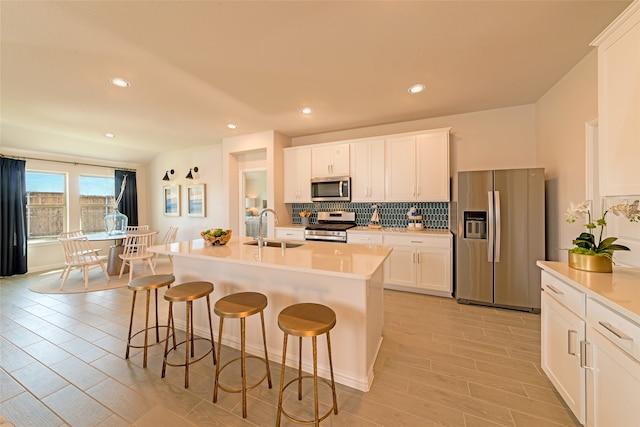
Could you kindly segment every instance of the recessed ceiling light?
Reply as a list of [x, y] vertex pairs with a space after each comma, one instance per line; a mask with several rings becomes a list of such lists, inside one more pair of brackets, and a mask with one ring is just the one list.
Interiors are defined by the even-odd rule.
[[238, 127], [237, 125], [233, 123], [229, 123], [228, 125], [227, 123], [227, 128], [230, 129], [237, 129]]
[[110, 138], [114, 138], [115, 136], [115, 134], [108, 132], [104, 134], [105, 137]]
[[413, 84], [408, 90], [408, 92], [412, 94], [416, 94], [422, 92], [426, 89], [426, 86], [423, 84]]
[[313, 110], [309, 107], [304, 107], [301, 111], [302, 114], [308, 115], [313, 113]]
[[117, 77], [110, 79], [110, 81], [113, 85], [124, 88], [131, 86], [131, 83], [121, 78]]

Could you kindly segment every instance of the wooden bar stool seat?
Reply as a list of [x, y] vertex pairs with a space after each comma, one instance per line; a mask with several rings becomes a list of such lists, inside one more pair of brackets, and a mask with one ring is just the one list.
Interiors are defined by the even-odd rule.
[[[314, 424], [318, 426], [320, 422], [328, 417], [332, 411], [337, 415], [338, 410], [334, 377], [331, 354], [330, 331], [336, 324], [336, 315], [332, 309], [324, 305], [313, 303], [301, 303], [288, 306], [280, 312], [278, 318], [278, 326], [284, 333], [282, 366], [276, 426], [280, 426], [281, 417], [282, 413], [291, 421], [301, 424]], [[314, 412], [315, 416], [313, 420], [303, 420], [290, 415], [283, 407], [283, 392], [290, 384], [297, 383], [298, 387], [298, 400], [302, 400], [302, 378], [312, 378], [314, 385]], [[298, 376], [284, 385], [288, 335], [299, 336], [299, 355]], [[326, 334], [331, 381], [317, 376], [317, 335]], [[302, 375], [302, 337], [311, 337], [313, 352], [313, 375]], [[318, 384], [320, 380], [330, 387], [332, 391], [333, 403], [328, 412], [319, 417]]]
[[[165, 347], [162, 374], [162, 378], [165, 378], [166, 366], [185, 367], [185, 388], [189, 388], [189, 366], [194, 363], [200, 361], [210, 353], [213, 355], [213, 363], [216, 364], [216, 358], [213, 331], [211, 318], [210, 295], [213, 292], [214, 286], [211, 282], [195, 281], [178, 285], [167, 290], [164, 295], [164, 299], [169, 301], [169, 305], [168, 324], [174, 327], [173, 310], [173, 303], [178, 302], [186, 302], [186, 314], [185, 321], [186, 329], [185, 340], [181, 342], [169, 349], [169, 330], [167, 330], [167, 339], [165, 343]], [[210, 338], [195, 337], [193, 331], [193, 301], [203, 297], [206, 297], [207, 309], [207, 317], [209, 321], [210, 331]], [[183, 343], [185, 346], [185, 363], [172, 363], [168, 362], [168, 357], [171, 352], [177, 350]], [[199, 340], [209, 341], [212, 344], [208, 351], [196, 358], [195, 353], [195, 348], [194, 341]]]
[[[133, 291], [130, 321], [125, 359], [129, 358], [130, 348], [144, 348], [143, 357], [143, 367], [146, 368], [147, 364], [148, 334], [150, 329], [155, 329], [156, 343], [161, 343], [160, 339], [159, 328], [169, 328], [169, 324], [165, 325], [159, 325], [158, 316], [158, 289], [166, 286], [169, 287], [175, 281], [175, 277], [170, 274], [159, 274], [142, 277], [135, 279], [128, 284], [128, 289]], [[145, 327], [132, 334], [136, 296], [138, 291], [146, 291], [146, 297]], [[152, 290], [155, 291], [155, 326], [149, 326], [150, 295]], [[141, 345], [135, 345], [131, 344], [132, 340], [141, 333], [144, 333], [144, 343]], [[175, 334], [173, 334], [174, 341], [175, 346]]]
[[[267, 297], [262, 294], [254, 292], [243, 292], [226, 296], [217, 301], [214, 306], [214, 312], [220, 317], [218, 343], [218, 362], [216, 369], [214, 386], [213, 403], [217, 402], [218, 389], [231, 393], [242, 393], [243, 414], [243, 418], [247, 418], [247, 392], [261, 384], [267, 378], [269, 388], [272, 388], [272, 384], [266, 342], [264, 319], [264, 310], [268, 304]], [[241, 330], [241, 352], [240, 356], [233, 359], [221, 366], [221, 347], [224, 318], [239, 318]], [[246, 318], [258, 313], [260, 313], [264, 351], [264, 358], [251, 355], [247, 356], [245, 349], [245, 324]], [[241, 388], [232, 388], [221, 384], [219, 378], [222, 371], [231, 364], [239, 360], [241, 363], [241, 376], [242, 384]], [[246, 379], [246, 358], [252, 358], [264, 361], [266, 368], [265, 374], [257, 381], [254, 384], [247, 386]]]

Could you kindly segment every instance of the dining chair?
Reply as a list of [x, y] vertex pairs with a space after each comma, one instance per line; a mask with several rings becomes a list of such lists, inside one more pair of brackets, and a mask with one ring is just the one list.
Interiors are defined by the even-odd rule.
[[119, 277], [121, 278], [124, 271], [125, 265], [129, 264], [129, 283], [133, 277], [134, 262], [138, 260], [142, 261], [143, 267], [146, 260], [153, 274], [155, 274], [154, 266], [152, 260], [154, 254], [147, 251], [148, 247], [153, 245], [154, 238], [158, 231], [147, 232], [134, 234], [128, 234], [124, 242], [124, 252], [118, 256], [123, 260]]
[[[176, 242], [176, 236], [177, 238], [178, 227], [169, 227], [169, 228], [163, 237], [163, 238], [160, 244], [165, 245]], [[156, 265], [158, 257], [161, 254], [156, 253], [154, 259], [154, 266]], [[169, 261], [172, 263], [172, 256], [168, 254]]]
[[65, 258], [65, 268], [62, 281], [60, 288], [62, 290], [70, 272], [73, 269], [82, 269], [84, 274], [85, 289], [88, 289], [88, 272], [92, 267], [101, 266], [107, 280], [110, 280], [105, 264], [108, 256], [99, 255], [92, 247], [86, 235], [82, 235], [75, 237], [59, 237], [58, 240], [62, 246]]
[[[60, 233], [58, 237], [66, 238], [70, 238], [84, 236], [87, 234], [82, 230], [73, 230], [75, 231], [64, 232]], [[91, 248], [91, 251], [96, 253], [97, 255], [101, 250], [102, 252], [102, 248]], [[62, 278], [64, 274], [64, 269], [61, 273], [60, 277]]]
[[149, 229], [149, 225], [139, 225], [137, 226], [127, 226], [126, 230], [129, 231], [148, 231]]

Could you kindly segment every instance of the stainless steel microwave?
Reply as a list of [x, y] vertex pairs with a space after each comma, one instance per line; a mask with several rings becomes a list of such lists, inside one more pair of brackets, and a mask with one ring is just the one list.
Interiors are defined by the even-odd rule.
[[311, 200], [315, 202], [332, 201], [351, 201], [351, 182], [350, 177], [341, 177], [311, 178]]

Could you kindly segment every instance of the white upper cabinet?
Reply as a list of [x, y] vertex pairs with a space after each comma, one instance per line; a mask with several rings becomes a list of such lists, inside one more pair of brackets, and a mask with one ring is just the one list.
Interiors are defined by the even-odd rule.
[[312, 177], [341, 176], [349, 176], [349, 151], [350, 151], [348, 142], [347, 144], [317, 146], [311, 148], [312, 168], [311, 167]]
[[285, 188], [284, 195], [284, 203], [311, 203], [310, 182], [311, 148], [288, 148], [284, 150], [284, 184]]
[[450, 201], [449, 180], [449, 128], [417, 134], [401, 135], [387, 138], [385, 142], [386, 146], [386, 201]]
[[350, 144], [350, 155], [352, 190], [352, 201], [357, 202], [372, 202], [385, 200], [384, 182], [385, 172], [385, 142], [383, 138], [367, 140]]
[[598, 95], [598, 104], [600, 193], [604, 196], [640, 195], [640, 180], [637, 173], [638, 161], [640, 157], [640, 2], [633, 2], [592, 44], [598, 46]]

